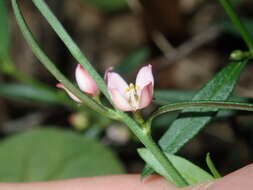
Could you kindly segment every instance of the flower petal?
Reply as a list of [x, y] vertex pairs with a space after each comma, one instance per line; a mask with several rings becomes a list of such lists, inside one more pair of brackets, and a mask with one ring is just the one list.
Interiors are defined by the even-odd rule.
[[124, 79], [118, 74], [114, 72], [107, 72], [107, 76], [106, 77], [108, 89], [114, 89], [118, 90], [121, 95], [125, 97], [126, 91], [126, 90], [128, 87], [128, 86]]
[[132, 111], [135, 109], [133, 109], [125, 98], [126, 97], [122, 96], [118, 89], [110, 89], [109, 87], [109, 92], [111, 96], [113, 102], [117, 108], [123, 111]]
[[139, 110], [140, 109], [142, 109], [146, 107], [151, 103], [153, 96], [153, 85], [151, 82], [145, 86], [144, 87], [141, 91], [140, 96]]
[[140, 87], [140, 89], [143, 89], [147, 84], [152, 83], [153, 86], [154, 84], [154, 80], [152, 72], [152, 65], [148, 64], [150, 65], [144, 66], [139, 70], [139, 71], [136, 78], [136, 85]]
[[82, 91], [91, 95], [94, 96], [97, 94], [98, 90], [98, 89], [97, 85], [95, 81], [87, 71], [82, 65], [78, 64], [76, 68], [75, 76], [76, 78], [77, 83], [79, 87]]
[[111, 66], [109, 67], [105, 70], [104, 79], [107, 84], [108, 81], [108, 73], [112, 71], [112, 70], [115, 68]]
[[78, 103], [79, 103], [83, 102], [78, 98], [63, 85], [64, 84], [59, 83], [55, 86], [57, 87], [65, 90], [70, 97], [75, 101]]

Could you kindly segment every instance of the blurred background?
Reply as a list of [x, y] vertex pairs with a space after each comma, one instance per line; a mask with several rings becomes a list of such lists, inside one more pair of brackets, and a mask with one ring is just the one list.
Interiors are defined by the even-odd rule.
[[[6, 0], [0, 0], [0, 141], [0, 181], [27, 181], [61, 179], [73, 177], [114, 174], [126, 172], [131, 173], [139, 173], [145, 165], [136, 152], [136, 148], [142, 146], [124, 125], [107, 119], [86, 108], [76, 105], [63, 91], [55, 88], [57, 82], [39, 62], [26, 43], [18, 27], [13, 14], [10, 1]], [[152, 63], [154, 70], [156, 91], [154, 104], [144, 111], [144, 118], [158, 106], [174, 101], [191, 99], [195, 92], [209, 80], [222, 68], [229, 63], [229, 54], [236, 49], [246, 50], [245, 45], [222, 8], [218, 1], [208, 0], [102, 0], [46, 0], [49, 6], [79, 46], [95, 68], [103, 75], [106, 69], [112, 66], [129, 81], [134, 81], [137, 70], [143, 65]], [[251, 162], [253, 154], [253, 115], [245, 112], [223, 111], [178, 153], [206, 170], [205, 156], [209, 151], [219, 171], [224, 175]], [[23, 13], [27, 22], [43, 49], [65, 75], [75, 83], [74, 72], [77, 63], [70, 54], [64, 45], [31, 2], [32, 1], [19, 1]], [[253, 96], [253, 66], [249, 64], [240, 79], [235, 92], [236, 96], [243, 96], [248, 98], [239, 99], [250, 101]], [[253, 2], [249, 0], [231, 0], [239, 14], [253, 36]], [[153, 134], [156, 141], [163, 134], [178, 114], [177, 112], [160, 117], [154, 121]]]

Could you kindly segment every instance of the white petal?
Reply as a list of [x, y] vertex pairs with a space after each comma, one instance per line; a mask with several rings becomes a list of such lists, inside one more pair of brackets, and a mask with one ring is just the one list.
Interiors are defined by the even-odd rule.
[[122, 96], [125, 96], [126, 92], [126, 90], [128, 87], [128, 86], [124, 79], [118, 74], [114, 72], [108, 72], [106, 77], [107, 81], [107, 82], [108, 89], [115, 89], [119, 91]]
[[152, 102], [153, 94], [153, 86], [151, 82], [145, 86], [144, 87], [141, 91], [140, 96], [139, 110], [140, 109], [142, 109], [146, 107]]
[[117, 108], [123, 111], [133, 111], [133, 109], [125, 98], [125, 97], [121, 95], [121, 93], [116, 89], [109, 89], [109, 92], [111, 96], [113, 102]]
[[152, 65], [148, 64], [150, 65], [144, 66], [139, 70], [139, 71], [136, 78], [136, 85], [140, 87], [140, 89], [144, 88], [144, 86], [148, 85], [146, 84], [152, 83], [153, 86], [154, 84], [154, 80], [152, 72]]

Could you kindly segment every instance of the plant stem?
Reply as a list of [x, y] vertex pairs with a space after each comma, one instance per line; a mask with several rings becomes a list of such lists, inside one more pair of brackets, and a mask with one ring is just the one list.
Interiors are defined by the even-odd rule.
[[241, 21], [239, 17], [234, 9], [231, 4], [229, 0], [219, 0], [222, 5], [226, 11], [228, 15], [237, 29], [238, 29], [241, 34], [243, 39], [247, 45], [251, 53], [253, 53], [253, 41], [248, 31], [245, 26]]
[[88, 72], [96, 82], [102, 92], [111, 103], [112, 103], [109, 93], [108, 93], [106, 85], [103, 79], [97, 72], [89, 62], [80, 49], [67, 32], [60, 22], [52, 12], [45, 2], [44, 0], [31, 0], [45, 18], [49, 24], [66, 46], [72, 55]]
[[20, 10], [19, 5], [16, 0], [12, 0], [12, 5], [17, 22], [24, 37], [34, 53], [41, 62], [50, 72], [59, 82], [63, 83], [65, 87], [78, 97], [83, 103], [92, 109], [110, 118], [114, 115], [111, 110], [107, 109], [102, 105], [98, 103], [75, 87], [58, 69], [55, 65], [47, 56], [40, 47], [36, 41], [33, 35], [29, 29], [26, 23]]
[[187, 186], [188, 184], [179, 172], [161, 150], [153, 140], [151, 136], [145, 132], [145, 129], [144, 129], [136, 123], [133, 119], [129, 118], [126, 114], [122, 112], [118, 112], [118, 113], [121, 117], [122, 122], [126, 124], [130, 129], [144, 145], [154, 156], [161, 164], [164, 168], [166, 170], [167, 174], [168, 175], [164, 176], [167, 180], [174, 182], [176, 185], [180, 187]]
[[245, 111], [253, 111], [253, 104], [245, 103], [232, 102], [218, 101], [206, 100], [202, 100], [200, 101], [194, 101], [180, 102], [176, 102], [163, 106], [162, 105], [159, 109], [152, 113], [152, 115], [151, 115], [146, 123], [148, 123], [148, 125], [151, 125], [152, 120], [156, 117], [162, 114], [168, 113], [169, 112], [181, 110], [195, 108], [201, 108], [220, 109], [240, 110]]
[[[178, 186], [184, 186], [188, 185], [187, 183], [170, 161], [167, 158], [161, 150], [154, 142], [151, 136], [144, 132], [146, 131], [131, 118], [125, 113], [120, 111], [116, 112], [114, 110], [108, 109], [99, 104], [83, 93], [74, 86], [57, 68], [54, 64], [47, 56], [39, 46], [33, 36], [24, 20], [23, 16], [18, 5], [17, 0], [12, 0], [12, 4], [17, 21], [22, 32], [26, 40], [35, 54], [41, 62], [52, 74], [58, 80], [65, 85], [68, 89], [85, 103], [92, 109], [110, 118], [117, 116], [119, 116], [122, 120], [145, 146], [155, 157], [161, 164], [167, 172], [166, 179], [171, 180]], [[100, 83], [100, 88], [102, 89], [106, 96], [109, 96], [104, 83], [101, 78], [91, 66], [87, 62], [84, 56], [79, 54], [80, 51], [74, 43], [74, 49], [77, 52], [71, 51], [77, 58], [82, 60], [82, 64], [86, 66], [87, 70], [93, 72], [93, 77], [97, 76], [96, 81]], [[71, 42], [69, 46], [73, 45], [72, 40], [66, 33], [63, 29], [59, 22], [54, 20], [56, 18], [49, 13], [47, 7], [43, 4], [42, 8], [43, 7], [50, 16], [49, 20], [53, 18], [54, 22], [50, 24], [55, 24], [58, 28], [63, 34], [59, 34], [62, 38], [67, 39]], [[41, 0], [36, 1], [32, 1], [36, 4], [45, 2]]]

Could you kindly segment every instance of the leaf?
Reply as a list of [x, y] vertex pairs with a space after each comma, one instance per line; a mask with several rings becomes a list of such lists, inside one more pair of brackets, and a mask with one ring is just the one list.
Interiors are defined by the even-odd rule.
[[[210, 109], [202, 108], [200, 109], [195, 108], [183, 110], [178, 119], [173, 122], [171, 126], [162, 137], [159, 141], [160, 146], [165, 152], [174, 153], [178, 151], [184, 144], [192, 138], [211, 120], [213, 116], [217, 113], [218, 109], [214, 108]], [[240, 62], [235, 62], [230, 64], [221, 71], [200, 90], [198, 92], [193, 98], [192, 100], [218, 100], [223, 101], [228, 99], [231, 94], [240, 75], [247, 62], [247, 60]]]
[[4, 140], [0, 144], [0, 182], [21, 182], [40, 181], [64, 179], [80, 177], [120, 174], [124, 172], [122, 165], [112, 152], [112, 151], [96, 141], [86, 139], [82, 136], [76, 133], [68, 131], [56, 129], [42, 129], [28, 132], [10, 137]]
[[57, 91], [41, 88], [31, 86], [22, 84], [0, 84], [0, 96], [17, 100], [30, 100], [38, 102], [46, 103], [51, 104], [65, 104], [66, 100], [64, 95], [61, 93], [57, 93]]
[[[154, 102], [160, 105], [164, 105], [175, 102], [180, 101], [187, 101], [192, 99], [197, 92], [196, 90], [156, 90], [154, 93]], [[231, 95], [228, 100], [231, 101], [238, 102], [242, 102], [247, 103], [245, 102], [250, 102], [250, 98], [241, 96]]]
[[107, 12], [112, 12], [121, 10], [127, 8], [127, 0], [82, 0], [83, 2], [87, 2], [101, 10]]
[[209, 152], [206, 156], [206, 162], [208, 166], [208, 167], [210, 170], [214, 177], [215, 178], [221, 178], [221, 176], [215, 166], [212, 160], [211, 159], [210, 154]]
[[8, 58], [10, 49], [10, 30], [8, 20], [9, 17], [8, 16], [7, 9], [5, 5], [5, 1], [1, 0], [0, 3], [0, 22], [2, 27], [0, 27], [0, 60], [2, 60], [2, 61], [7, 58]]
[[[206, 181], [213, 180], [213, 178], [210, 174], [205, 171], [184, 158], [167, 153], [165, 153], [167, 157], [172, 163], [174, 166], [184, 178], [188, 183], [189, 185], [206, 182]], [[139, 154], [145, 162], [149, 165], [159, 174], [163, 176], [164, 176], [166, 172], [159, 162], [157, 161], [153, 155], [149, 150], [145, 148], [137, 149]]]
[[[174, 102], [191, 100], [194, 95], [198, 91], [190, 90], [156, 90], [154, 94], [155, 99], [154, 102], [160, 105], [166, 105]], [[170, 115], [164, 116], [159, 116], [161, 117], [155, 119], [154, 123], [155, 127], [153, 128], [157, 128], [157, 125], [159, 128], [163, 127], [163, 128], [167, 127], [169, 123], [170, 123], [178, 116], [178, 112], [174, 112], [176, 113], [170, 113]], [[219, 119], [234, 116], [232, 115], [238, 114], [238, 112], [234, 110], [220, 110], [214, 119]], [[235, 102], [248, 103], [252, 100], [250, 99], [251, 98], [232, 95], [228, 100], [228, 101]]]
[[141, 179], [143, 179], [155, 173], [153, 169], [151, 169], [153, 168], [148, 165], [146, 165], [142, 171], [141, 174]]
[[123, 62], [124, 63], [119, 64], [115, 69], [115, 71], [121, 74], [125, 74], [129, 75], [132, 71], [134, 71], [145, 63], [150, 56], [150, 52], [151, 53], [149, 48], [142, 48], [138, 50], [129, 55]]

